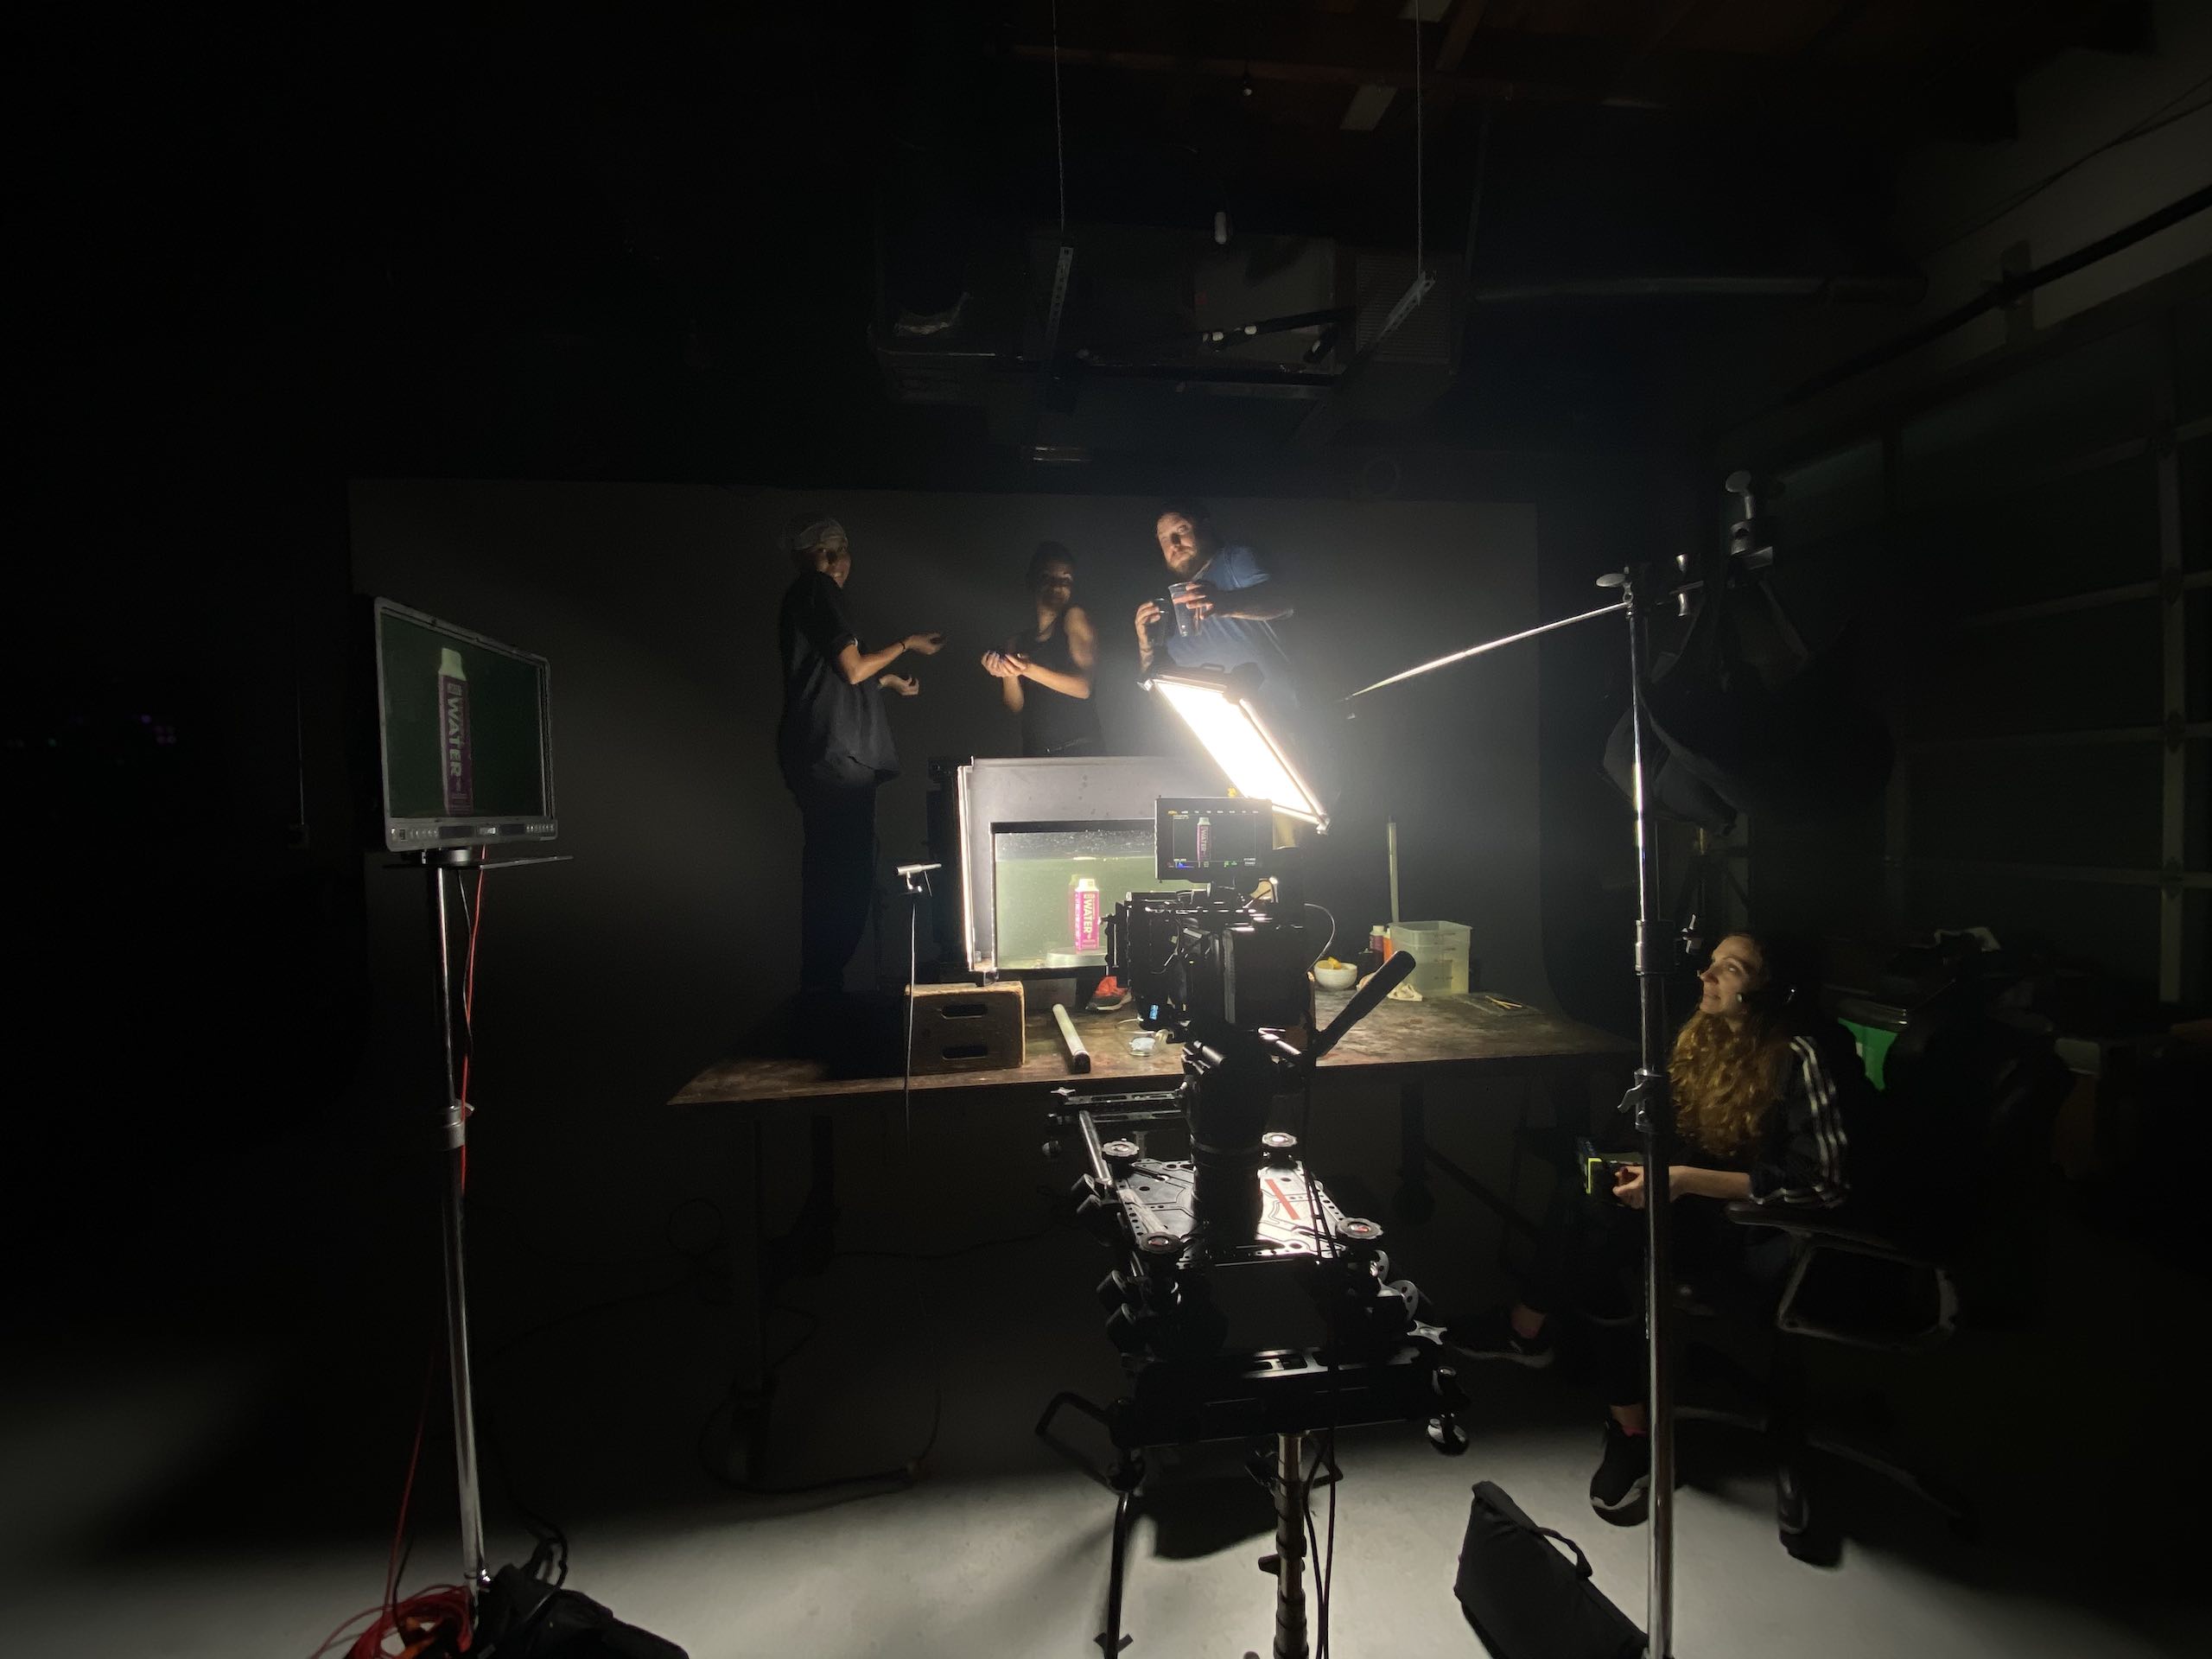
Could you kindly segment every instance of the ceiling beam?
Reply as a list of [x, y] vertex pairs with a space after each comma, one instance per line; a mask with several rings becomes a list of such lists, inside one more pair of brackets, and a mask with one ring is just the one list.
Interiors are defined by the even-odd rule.
[[[1567, 36], [1540, 36], [1482, 28], [1470, 26], [1459, 68], [1423, 71], [1423, 91], [1431, 97], [1636, 108], [1803, 127], [1845, 125], [1905, 136], [1984, 141], [2010, 137], [2009, 107], [1946, 75], [1906, 91], [1893, 74], [1741, 54], [1660, 50], [1642, 56], [1634, 47]], [[1061, 40], [1063, 69], [1081, 66], [1154, 78], [1242, 79], [1295, 86], [1413, 87], [1402, 21], [1378, 26], [1364, 17], [1303, 14], [1280, 28], [1225, 29], [1211, 13], [1194, 11], [1149, 28], [1143, 14], [1117, 19], [1088, 41]], [[1008, 49], [1017, 60], [1050, 62], [1050, 43], [1017, 41]], [[1445, 48], [1452, 47], [1453, 27], [1447, 23]]]
[[1458, 0], [1447, 23], [1443, 41], [1435, 61], [1436, 70], [1448, 74], [1458, 70], [1465, 60], [1487, 6], [1487, 0]]

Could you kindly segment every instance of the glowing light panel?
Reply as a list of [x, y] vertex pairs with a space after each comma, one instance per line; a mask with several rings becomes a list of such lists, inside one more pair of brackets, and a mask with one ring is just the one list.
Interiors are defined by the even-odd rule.
[[1162, 675], [1149, 682], [1150, 689], [1163, 698], [1190, 728], [1239, 795], [1269, 803], [1279, 811], [1319, 825], [1325, 818], [1314, 798], [1250, 704], [1222, 685], [1205, 681]]

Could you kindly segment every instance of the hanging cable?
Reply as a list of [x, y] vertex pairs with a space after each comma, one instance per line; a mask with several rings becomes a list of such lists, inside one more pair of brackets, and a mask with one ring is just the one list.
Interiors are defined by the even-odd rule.
[[1492, 120], [1496, 107], [1495, 102], [1485, 100], [1478, 135], [1461, 278], [1462, 283], [1471, 283], [1474, 256], [1483, 202]]
[[1055, 130], [1055, 156], [1058, 182], [1058, 227], [1064, 238], [1067, 222], [1065, 168], [1065, 142], [1061, 88], [1061, 59], [1058, 32], [1057, 0], [1052, 0], [1052, 50]]
[[[456, 877], [456, 890], [461, 904], [468, 942], [464, 960], [461, 1014], [462, 1039], [458, 1101], [464, 1125], [474, 1109], [470, 1103], [471, 1071], [474, 1048], [473, 1009], [475, 963], [483, 906], [484, 876], [489, 861], [477, 865], [474, 897], [472, 901], [465, 879]], [[467, 1180], [467, 1150], [465, 1140], [460, 1152], [460, 1180], [465, 1192]]]
[[1424, 0], [1414, 0], [1409, 10], [1412, 22], [1415, 102], [1415, 276], [1416, 283], [1425, 272], [1425, 115], [1421, 33], [1421, 15]]
[[465, 883], [458, 885], [467, 930], [467, 946], [464, 960], [461, 1013], [464, 1039], [461, 1059], [460, 1100], [465, 1112], [473, 1109], [469, 1105], [471, 1063], [474, 1047], [473, 1014], [475, 967], [483, 906], [485, 865], [480, 864], [476, 870], [475, 890], [473, 900]]

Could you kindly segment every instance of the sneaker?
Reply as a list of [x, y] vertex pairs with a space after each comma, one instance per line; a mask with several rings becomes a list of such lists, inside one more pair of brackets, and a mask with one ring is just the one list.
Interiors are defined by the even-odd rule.
[[1640, 1524], [1646, 1517], [1650, 1477], [1651, 1452], [1649, 1434], [1630, 1435], [1609, 1414], [1605, 1422], [1600, 1464], [1589, 1485], [1592, 1508], [1600, 1517], [1619, 1526]]
[[1549, 1319], [1535, 1338], [1522, 1338], [1514, 1330], [1508, 1309], [1499, 1306], [1446, 1326], [1443, 1339], [1446, 1344], [1471, 1359], [1500, 1359], [1535, 1370], [1549, 1366], [1556, 1357]]

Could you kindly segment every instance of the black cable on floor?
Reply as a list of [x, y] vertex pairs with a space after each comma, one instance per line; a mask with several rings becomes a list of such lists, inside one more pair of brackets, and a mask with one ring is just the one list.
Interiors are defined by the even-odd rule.
[[[524, 1569], [527, 1575], [549, 1582], [557, 1588], [564, 1585], [569, 1568], [569, 1541], [564, 1529], [534, 1510], [521, 1500], [514, 1483], [512, 1467], [499, 1436], [494, 1416], [480, 1398], [479, 1425], [492, 1465], [498, 1471], [502, 1491], [509, 1505], [533, 1537], [535, 1547]], [[546, 1577], [548, 1568], [554, 1575]]]

